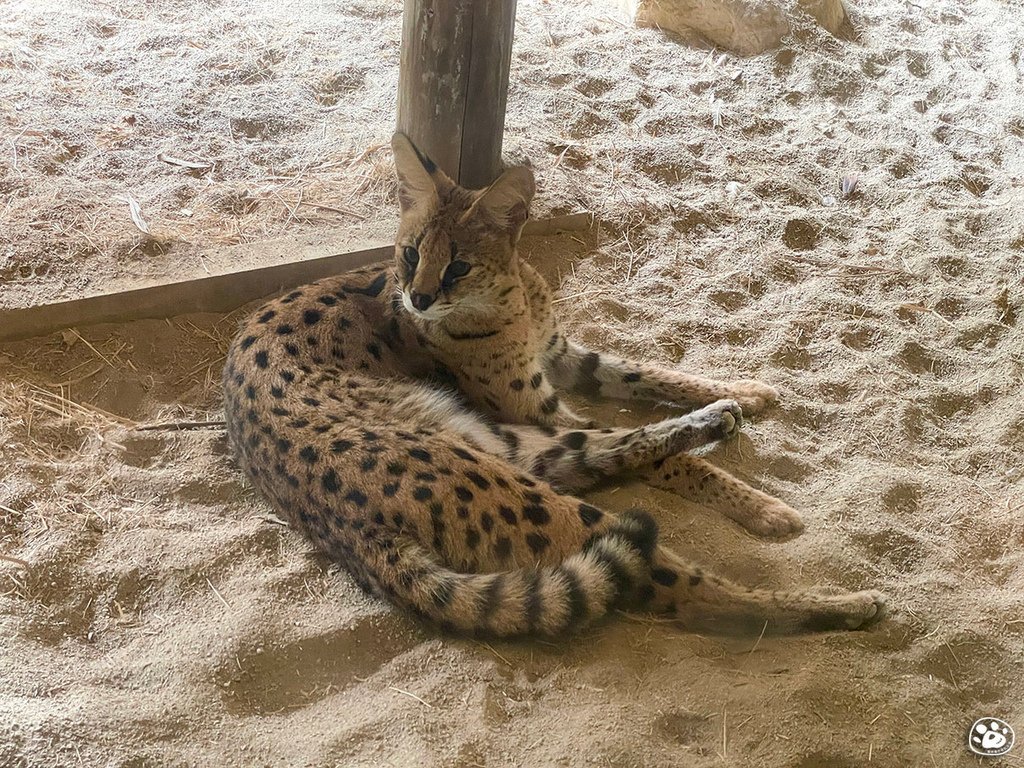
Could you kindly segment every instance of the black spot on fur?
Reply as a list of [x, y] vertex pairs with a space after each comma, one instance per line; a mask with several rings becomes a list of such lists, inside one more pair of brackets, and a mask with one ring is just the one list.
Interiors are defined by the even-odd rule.
[[535, 627], [541, 615], [543, 606], [539, 584], [540, 578], [540, 573], [535, 570], [527, 572], [526, 576], [527, 582], [524, 589], [525, 595], [525, 609], [527, 624], [531, 630]]
[[263, 324], [267, 323], [277, 315], [276, 311], [272, 310], [268, 310], [259, 316], [258, 321]]
[[368, 286], [343, 285], [343, 289], [346, 293], [364, 295], [370, 297], [378, 297], [386, 285], [387, 279], [386, 273], [382, 272]]
[[461, 340], [476, 340], [493, 337], [498, 334], [499, 330], [489, 330], [485, 331], [460, 333], [445, 332], [452, 340], [460, 341]]
[[329, 294], [324, 295], [319, 297], [318, 300], [321, 303], [327, 306], [332, 306], [337, 303], [337, 299], [333, 296]]
[[284, 345], [284, 348], [287, 354], [294, 357], [297, 357], [299, 353], [299, 350], [297, 346], [289, 342]]
[[632, 383], [637, 382], [641, 380], [642, 376], [639, 372], [631, 372], [624, 375], [622, 379], [624, 383]]
[[268, 368], [269, 364], [268, 353], [263, 350], [256, 352], [255, 359], [254, 357], [257, 366], [262, 369]]
[[475, 528], [469, 527], [466, 532], [466, 545], [471, 549], [476, 549], [480, 541], [480, 533]]
[[636, 591], [636, 599], [639, 605], [644, 605], [650, 602], [655, 596], [656, 592], [652, 584], [648, 583], [639, 587]]
[[663, 586], [670, 587], [674, 585], [678, 579], [678, 573], [666, 568], [655, 568], [651, 570], [651, 577], [653, 581]]
[[463, 486], [458, 486], [454, 489], [456, 495], [461, 501], [466, 502], [471, 501], [474, 497], [473, 492]]
[[241, 341], [240, 345], [240, 349], [244, 351], [251, 347], [253, 343], [257, 340], [257, 336], [247, 336]]
[[270, 391], [271, 396], [277, 399], [280, 399], [284, 397], [284, 391], [280, 386], [272, 385]]
[[478, 463], [477, 459], [469, 452], [459, 447], [453, 447], [452, 450], [453, 454], [462, 459], [469, 461], [473, 463]]
[[577, 390], [584, 394], [591, 395], [598, 395], [601, 389], [601, 382], [594, 376], [595, 372], [600, 365], [600, 355], [595, 352], [589, 352], [582, 360], [578, 372], [575, 386]]
[[556, 412], [559, 406], [559, 398], [557, 394], [552, 394], [541, 403], [540, 409], [543, 414], [550, 415]]
[[547, 524], [550, 520], [550, 514], [544, 506], [540, 505], [528, 505], [523, 508], [522, 513], [524, 518], [534, 524], [539, 526]]
[[504, 521], [510, 525], [516, 525], [517, 521], [517, 518], [514, 511], [507, 506], [503, 506], [498, 507], [498, 512]]
[[587, 443], [587, 437], [585, 433], [580, 431], [574, 431], [565, 435], [562, 441], [565, 446], [572, 450], [580, 450]]
[[574, 570], [562, 567], [560, 572], [565, 582], [569, 600], [570, 613], [569, 624], [577, 624], [587, 616], [588, 610], [586, 596], [578, 576]]
[[287, 324], [280, 324], [276, 329], [276, 333], [279, 335], [289, 335], [293, 333], [294, 329], [291, 325]]
[[325, 490], [331, 493], [337, 493], [340, 489], [340, 481], [334, 469], [330, 469], [322, 475], [322, 484]]
[[544, 534], [537, 532], [530, 532], [526, 537], [527, 544], [533, 553], [537, 555], [541, 554], [547, 549], [550, 544], [550, 539]]
[[511, 455], [514, 456], [517, 454], [520, 443], [519, 437], [513, 432], [509, 430], [503, 431], [499, 430], [499, 437], [502, 439]]
[[354, 443], [346, 439], [339, 439], [331, 442], [331, 449], [333, 453], [344, 453], [353, 447]]
[[346, 495], [345, 499], [355, 504], [361, 508], [365, 506], [367, 502], [367, 496], [357, 489], [353, 489]]
[[389, 484], [385, 484], [382, 489], [383, 494], [387, 497], [391, 497], [395, 496], [400, 487], [400, 483], [391, 483]]
[[689, 576], [689, 586], [694, 587], [698, 586], [702, 580], [702, 574], [698, 573]]
[[658, 536], [658, 524], [650, 514], [641, 510], [628, 510], [621, 515], [620, 523], [617, 527], [618, 532], [630, 540], [648, 561], [652, 557]]
[[424, 502], [433, 498], [433, 492], [429, 487], [421, 486], [414, 489], [413, 497], [418, 501]]
[[495, 554], [499, 559], [504, 560], [511, 556], [512, 548], [510, 539], [505, 536], [499, 536], [495, 542], [494, 549]]
[[295, 378], [295, 375], [291, 370], [280, 370], [279, 375], [285, 382], [290, 383], [294, 382]]
[[587, 503], [581, 503], [579, 506], [579, 514], [582, 521], [587, 527], [591, 527], [601, 520], [603, 516], [603, 512], [599, 509]]
[[417, 448], [413, 448], [408, 451], [410, 457], [428, 464], [432, 464], [432, 457], [428, 450]]
[[287, 453], [291, 449], [292, 445], [291, 441], [282, 438], [277, 440], [277, 450], [282, 453]]
[[598, 560], [603, 563], [608, 571], [615, 586], [617, 594], [621, 595], [630, 589], [633, 582], [633, 575], [625, 565], [621, 562], [619, 558], [610, 552], [602, 549], [594, 551], [593, 556]]
[[317, 309], [306, 309], [303, 313], [303, 322], [308, 326], [316, 325], [322, 318], [322, 314]]
[[534, 374], [530, 381], [530, 384], [533, 389], [539, 389], [544, 379], [542, 371], [538, 373]]
[[480, 520], [481, 526], [485, 533], [490, 533], [493, 528], [494, 522], [493, 518], [490, 513], [486, 512], [482, 512]]
[[486, 490], [490, 488], [490, 482], [475, 471], [470, 471], [465, 473], [466, 478], [479, 488], [482, 490]]
[[525, 385], [522, 379], [514, 379], [510, 384], [511, 389], [515, 391], [522, 391]]
[[299, 452], [299, 456], [306, 462], [311, 464], [316, 462], [318, 458], [318, 453], [313, 446], [304, 446]]
[[366, 349], [376, 360], [381, 361], [381, 350], [379, 345], [372, 342], [366, 345]]
[[360, 469], [364, 472], [369, 472], [375, 469], [378, 463], [377, 456], [371, 455], [363, 459], [360, 465]]
[[245, 391], [246, 397], [250, 400], [254, 400], [256, 397], [256, 391], [254, 386], [250, 384], [246, 387]]

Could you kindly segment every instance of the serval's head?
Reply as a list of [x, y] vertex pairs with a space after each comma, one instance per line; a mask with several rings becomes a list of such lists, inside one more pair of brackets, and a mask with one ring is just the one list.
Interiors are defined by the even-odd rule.
[[485, 190], [468, 190], [456, 184], [414, 145], [406, 135], [396, 132], [392, 140], [399, 185], [401, 217], [395, 248], [398, 281], [403, 305], [412, 315], [431, 320], [439, 319], [458, 310], [487, 310], [509, 284], [508, 276], [515, 271], [515, 247], [528, 214], [528, 208], [535, 191], [534, 174], [526, 167], [511, 167]]

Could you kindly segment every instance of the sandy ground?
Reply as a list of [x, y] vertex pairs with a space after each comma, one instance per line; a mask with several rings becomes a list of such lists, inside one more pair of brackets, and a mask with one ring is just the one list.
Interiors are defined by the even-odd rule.
[[[996, 715], [1024, 730], [1024, 344], [1022, 27], [1010, 3], [987, 0], [919, 4], [880, 0], [853, 9], [861, 39], [842, 43], [808, 27], [781, 51], [743, 60], [628, 26], [603, 4], [519, 0], [506, 155], [533, 163], [539, 178], [538, 214], [593, 210], [605, 222], [600, 232], [527, 240], [522, 251], [560, 288], [558, 307], [570, 329], [588, 344], [724, 377], [756, 376], [780, 386], [784, 402], [713, 459], [804, 511], [809, 529], [798, 541], [772, 547], [677, 497], [629, 485], [592, 494], [607, 508], [651, 507], [674, 546], [733, 578], [768, 586], [880, 587], [892, 596], [892, 618], [871, 632], [787, 638], [725, 638], [690, 635], [644, 617], [619, 616], [564, 642], [485, 643], [441, 636], [368, 597], [273, 517], [231, 464], [221, 428], [138, 430], [138, 425], [219, 419], [218, 367], [239, 315], [198, 315], [84, 329], [0, 347], [0, 555], [0, 594], [0, 766], [800, 766], [967, 766], [966, 731], [977, 716]], [[0, 220], [0, 305], [16, 306], [233, 267], [231, 256], [205, 257], [203, 246], [337, 230], [386, 241], [396, 222], [388, 140], [397, 79], [398, 3], [113, 2], [56, 6], [8, 1], [0, 17]], [[126, 195], [136, 199], [153, 237], [133, 227]], [[214, 166], [192, 170], [155, 159], [160, 152]], [[623, 421], [654, 417], [610, 408], [599, 413]], [[858, 177], [853, 195], [841, 193], [843, 176]], [[1024, 763], [1022, 743], [1001, 764]]]

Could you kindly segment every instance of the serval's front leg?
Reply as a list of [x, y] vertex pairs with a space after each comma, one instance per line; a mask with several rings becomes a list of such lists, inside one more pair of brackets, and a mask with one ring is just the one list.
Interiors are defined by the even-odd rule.
[[738, 402], [747, 415], [762, 411], [777, 400], [778, 394], [774, 388], [759, 381], [749, 380], [721, 382], [644, 363], [630, 361], [608, 354], [595, 352], [567, 339], [560, 331], [555, 331], [548, 341], [543, 360], [546, 373], [556, 387], [575, 391], [588, 396], [655, 401], [667, 401], [680, 404], [702, 406], [721, 399], [732, 399]]
[[673, 492], [715, 510], [734, 521], [749, 532], [759, 537], [781, 541], [796, 537], [804, 531], [804, 524], [798, 512], [778, 499], [752, 487], [741, 480], [701, 458], [687, 454], [677, 454], [649, 465], [638, 474], [652, 486]]
[[644, 480], [654, 487], [670, 491], [719, 512], [758, 537], [779, 541], [788, 540], [802, 533], [804, 526], [799, 513], [781, 501], [755, 488], [704, 460], [687, 452], [719, 440], [731, 439], [743, 424], [740, 410], [733, 400], [716, 403], [684, 416], [634, 428], [576, 430], [504, 424], [493, 427], [491, 451], [565, 492], [580, 492], [611, 478], [625, 476]]
[[686, 415], [635, 428], [571, 430], [551, 427], [508, 424], [497, 424], [492, 431], [502, 442], [491, 451], [504, 456], [507, 460], [565, 492], [578, 492], [616, 475], [646, 471], [672, 457], [714, 442], [735, 436], [742, 423], [741, 410], [735, 401], [723, 400]]

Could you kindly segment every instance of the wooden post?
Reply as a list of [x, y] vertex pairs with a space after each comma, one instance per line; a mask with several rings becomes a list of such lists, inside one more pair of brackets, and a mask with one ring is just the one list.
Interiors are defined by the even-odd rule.
[[480, 188], [489, 185], [502, 171], [501, 153], [515, 15], [516, 0], [405, 0], [398, 103], [398, 127], [446, 173], [467, 188]]

